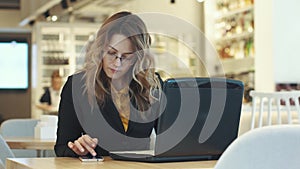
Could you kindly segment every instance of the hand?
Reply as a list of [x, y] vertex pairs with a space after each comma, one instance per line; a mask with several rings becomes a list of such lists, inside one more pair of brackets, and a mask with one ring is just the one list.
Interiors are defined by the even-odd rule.
[[94, 150], [98, 143], [98, 139], [96, 138], [92, 138], [88, 135], [87, 134], [83, 135], [73, 142], [68, 142], [68, 147], [74, 151], [77, 155], [85, 155], [89, 153], [94, 156], [96, 156], [97, 155], [95, 151], [96, 150]]

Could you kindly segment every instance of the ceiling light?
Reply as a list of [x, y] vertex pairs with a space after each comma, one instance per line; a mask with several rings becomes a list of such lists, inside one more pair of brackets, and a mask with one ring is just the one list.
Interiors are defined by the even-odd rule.
[[58, 17], [55, 15], [54, 14], [51, 18], [51, 19], [53, 22], [57, 21]]

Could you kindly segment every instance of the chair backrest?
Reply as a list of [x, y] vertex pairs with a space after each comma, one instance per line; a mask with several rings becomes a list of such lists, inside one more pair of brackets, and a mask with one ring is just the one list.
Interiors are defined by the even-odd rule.
[[10, 158], [15, 157], [13, 153], [9, 147], [6, 142], [0, 134], [0, 168], [1, 169], [1, 167], [4, 168], [6, 162], [6, 158]]
[[[252, 129], [256, 127], [261, 127], [264, 125], [271, 125], [272, 123], [272, 114], [274, 111], [277, 112], [277, 119], [275, 123], [273, 120], [273, 124], [282, 124], [283, 120], [283, 117], [287, 117], [286, 123], [289, 124], [293, 124], [292, 115], [293, 112], [298, 112], [296, 113], [298, 124], [300, 121], [300, 112], [299, 103], [300, 91], [286, 91], [270, 92], [266, 92], [250, 91], [250, 95], [252, 98], [252, 111], [251, 124], [250, 128]], [[263, 124], [263, 121], [264, 113], [267, 112], [267, 120], [265, 124]], [[258, 111], [258, 122], [255, 126], [256, 117]], [[286, 114], [282, 116], [281, 112], [285, 112]], [[259, 109], [257, 111], [257, 105]]]
[[300, 125], [275, 125], [271, 126], [267, 126], [255, 129], [248, 132], [239, 137], [233, 142], [229, 146], [221, 156], [216, 164], [215, 169], [281, 169], [285, 168], [294, 169], [299, 169], [300, 163], [299, 157], [300, 151]]
[[[37, 124], [40, 120], [36, 119], [26, 118], [22, 118], [24, 119], [10, 119], [3, 122], [0, 127], [0, 135], [1, 133], [3, 137], [34, 137], [34, 129]], [[16, 157], [37, 157], [38, 155], [36, 150], [18, 149], [13, 149], [12, 151]], [[44, 156], [51, 157], [55, 157], [55, 155], [54, 150], [46, 150], [44, 151], [43, 152]]]
[[5, 137], [17, 136], [20, 137], [29, 137], [27, 136], [33, 137], [34, 135], [34, 128], [38, 122], [40, 120], [36, 119], [26, 118], [24, 119], [11, 119], [4, 121], [1, 125], [0, 130], [0, 134]]
[[[3, 122], [0, 127], [0, 134], [4, 137], [34, 137], [34, 129], [39, 120], [38, 119], [24, 118], [22, 119], [9, 119]], [[37, 157], [37, 151], [35, 150], [16, 149], [12, 149], [13, 153], [14, 153], [15, 157]]]
[[5, 169], [5, 165], [3, 164], [1, 160], [0, 161], [0, 169]]

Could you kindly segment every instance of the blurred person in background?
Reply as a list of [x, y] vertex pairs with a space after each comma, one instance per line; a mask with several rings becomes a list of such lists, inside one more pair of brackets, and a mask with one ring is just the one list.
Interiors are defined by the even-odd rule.
[[62, 78], [60, 75], [58, 70], [54, 70], [51, 76], [51, 86], [49, 87], [45, 87], [44, 90], [45, 90], [39, 101], [40, 101], [41, 104], [38, 104], [37, 107], [42, 110], [43, 110], [45, 114], [57, 114], [60, 100], [60, 96], [62, 84]]

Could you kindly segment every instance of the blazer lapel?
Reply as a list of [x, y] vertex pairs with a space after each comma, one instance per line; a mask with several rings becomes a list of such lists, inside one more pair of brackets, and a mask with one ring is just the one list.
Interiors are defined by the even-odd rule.
[[132, 122], [132, 119], [134, 119], [134, 122], [137, 118], [136, 115], [133, 110], [137, 110], [137, 107], [135, 99], [130, 95], [130, 99], [131, 97], [130, 102], [131, 102], [130, 109], [130, 118], [128, 124], [128, 128], [126, 132], [127, 135], [130, 134], [130, 133], [134, 127], [134, 124], [136, 123]]
[[110, 98], [106, 100], [106, 105], [102, 110], [104, 111], [101, 111], [103, 115], [106, 120], [111, 126], [113, 128], [119, 132], [124, 134], [125, 132], [122, 122], [116, 107], [115, 106], [111, 98]]

